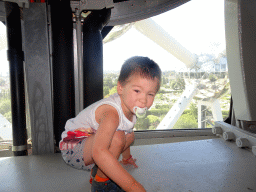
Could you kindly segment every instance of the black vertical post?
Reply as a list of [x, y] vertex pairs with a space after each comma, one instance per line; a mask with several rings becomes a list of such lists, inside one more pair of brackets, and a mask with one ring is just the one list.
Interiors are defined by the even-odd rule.
[[95, 10], [90, 13], [84, 21], [83, 26], [83, 71], [84, 93], [84, 108], [95, 102], [103, 98], [103, 45], [101, 31], [110, 19], [111, 11], [110, 9], [104, 9], [100, 10]]
[[5, 2], [6, 18], [7, 31], [8, 53], [8, 58], [10, 66], [10, 75], [11, 97], [12, 120], [13, 140], [13, 148], [14, 156], [22, 156], [27, 155], [27, 143], [26, 122], [25, 102], [24, 75], [24, 67], [23, 63], [24, 59], [24, 54], [22, 50], [22, 39], [21, 30], [20, 13], [20, 9], [16, 3], [11, 3]]
[[53, 86], [54, 108], [54, 131], [56, 143], [56, 146], [58, 146], [61, 139], [61, 134], [63, 131], [67, 120], [75, 116], [75, 105], [74, 82], [74, 77], [73, 44], [73, 30], [72, 13], [70, 5], [70, 0], [50, 0], [51, 10], [52, 31], [53, 53]]

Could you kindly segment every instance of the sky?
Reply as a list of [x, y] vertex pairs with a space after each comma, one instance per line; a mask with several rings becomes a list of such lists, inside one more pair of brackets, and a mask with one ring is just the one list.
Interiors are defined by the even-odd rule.
[[[197, 55], [204, 53], [209, 53], [217, 55], [225, 49], [224, 8], [224, 0], [191, 0], [191, 1], [169, 11], [151, 18], [157, 23], [183, 46], [191, 52]], [[131, 28], [128, 32], [116, 40], [112, 42], [104, 44], [103, 50], [104, 52], [104, 70], [120, 70], [122, 63], [131, 56], [140, 55], [149, 57], [158, 63], [162, 71], [171, 70], [178, 70], [185, 67], [185, 65], [154, 42], [143, 35], [134, 28]]]
[[[191, 52], [197, 55], [204, 53], [208, 53], [217, 55], [225, 49], [224, 13], [224, 0], [191, 0], [191, 1], [162, 14], [152, 17], [152, 19], [156, 22], [183, 46]], [[104, 71], [119, 71], [124, 61], [130, 57], [137, 55], [142, 56], [147, 56], [157, 62], [162, 70], [162, 71], [175, 70], [179, 70], [186, 67], [184, 64], [154, 42], [143, 35], [134, 28], [132, 27], [129, 31], [119, 38], [103, 45], [103, 65]], [[9, 66], [6, 55], [6, 48], [3, 48], [4, 38], [6, 31], [4, 24], [0, 23], [0, 51], [1, 65], [0, 74], [5, 75], [9, 70]]]

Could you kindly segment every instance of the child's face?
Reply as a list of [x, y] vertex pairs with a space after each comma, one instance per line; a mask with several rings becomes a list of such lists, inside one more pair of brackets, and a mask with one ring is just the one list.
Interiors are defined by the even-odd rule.
[[150, 108], [153, 103], [155, 96], [157, 92], [158, 85], [159, 83], [157, 78], [154, 79], [154, 80], [146, 78], [142, 78], [139, 74], [135, 74], [131, 76], [123, 86], [118, 81], [117, 88], [118, 94], [120, 95], [122, 103], [122, 108], [127, 117], [131, 115], [133, 115], [133, 108], [136, 106], [143, 108], [145, 107]]

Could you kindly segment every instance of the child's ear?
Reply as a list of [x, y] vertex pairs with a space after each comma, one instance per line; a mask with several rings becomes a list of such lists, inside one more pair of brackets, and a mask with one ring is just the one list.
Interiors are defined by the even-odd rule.
[[120, 82], [118, 80], [117, 85], [117, 92], [118, 94], [122, 94], [123, 87], [122, 86]]

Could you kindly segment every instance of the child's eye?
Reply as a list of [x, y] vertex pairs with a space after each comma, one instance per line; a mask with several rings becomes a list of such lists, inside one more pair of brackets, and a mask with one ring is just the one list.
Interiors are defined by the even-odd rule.
[[152, 94], [149, 94], [149, 95], [154, 97], [156, 95]]
[[141, 92], [138, 90], [137, 90], [133, 90], [137, 93]]

